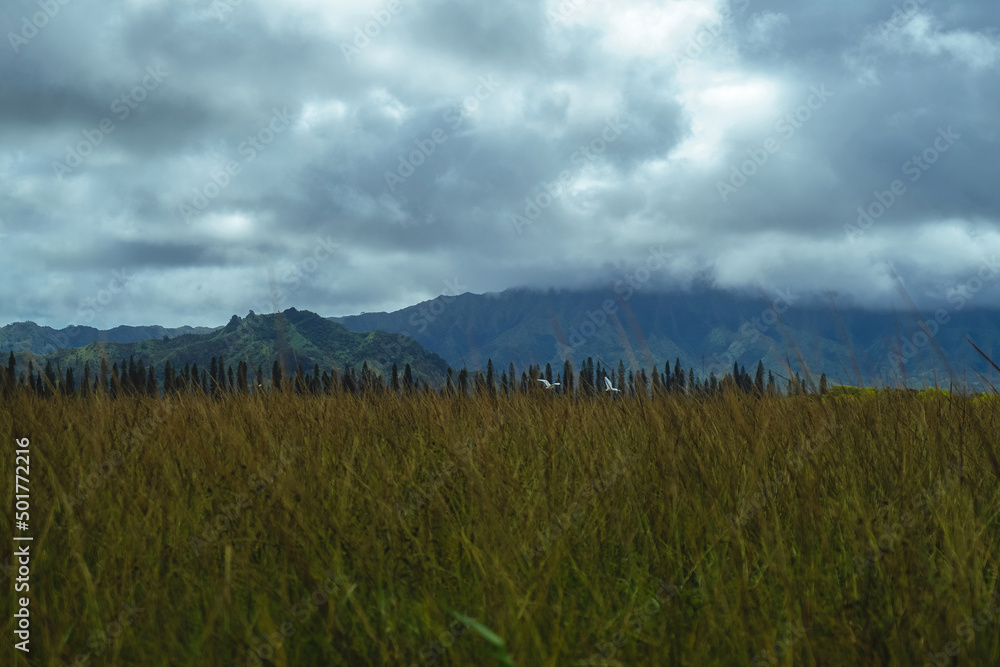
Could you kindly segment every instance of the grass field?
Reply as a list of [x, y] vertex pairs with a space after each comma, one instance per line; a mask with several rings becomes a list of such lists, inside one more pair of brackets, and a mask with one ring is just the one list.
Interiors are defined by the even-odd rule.
[[[758, 398], [731, 391], [694, 400], [680, 394], [647, 399], [575, 398], [536, 393], [476, 398], [269, 394], [212, 399], [190, 394], [169, 398], [39, 397], [23, 391], [5, 399], [0, 416], [6, 447], [3, 474], [13, 507], [16, 439], [30, 438], [30, 655], [14, 649], [16, 594], [9, 596], [3, 663], [41, 667], [69, 665], [721, 665], [1000, 664], [1000, 401], [930, 392]], [[4, 582], [12, 592], [17, 562], [2, 556]], [[18, 535], [12, 508], [1, 519], [5, 535]]]

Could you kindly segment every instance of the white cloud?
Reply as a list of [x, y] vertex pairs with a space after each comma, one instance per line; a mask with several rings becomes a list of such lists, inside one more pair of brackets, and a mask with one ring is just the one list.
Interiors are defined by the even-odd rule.
[[902, 54], [916, 54], [930, 56], [938, 56], [944, 54], [974, 69], [981, 69], [993, 66], [1000, 55], [1000, 40], [994, 35], [968, 30], [959, 29], [947, 31], [942, 29], [941, 22], [931, 12], [917, 12], [912, 15], [907, 22], [897, 29], [888, 32], [884, 44], [887, 50]]
[[[891, 292], [882, 267], [892, 260], [919, 292], [929, 293], [961, 271], [972, 248], [995, 243], [980, 227], [994, 223], [1000, 202], [995, 183], [997, 88], [987, 80], [998, 53], [996, 3], [958, 0], [936, 18], [926, 11], [899, 21], [896, 30], [857, 29], [879, 18], [869, 2], [786, 4], [766, 10], [747, 0], [454, 2], [408, 0], [357, 58], [348, 63], [339, 48], [389, 2], [243, 1], [220, 19], [205, 1], [131, 0], [120, 12], [100, 14], [67, 6], [14, 58], [0, 59], [0, 197], [7, 262], [0, 288], [1, 320], [34, 319], [63, 327], [74, 312], [82, 290], [122, 262], [145, 277], [130, 287], [143, 324], [217, 323], [266, 294], [266, 262], [281, 268], [300, 260], [320, 233], [337, 239], [352, 270], [338, 275], [333, 263], [306, 280], [287, 305], [333, 314], [398, 307], [444, 290], [443, 279], [458, 274], [473, 291], [601, 282], [641, 260], [649, 244], [671, 243], [678, 254], [670, 273], [679, 282], [714, 266], [726, 286], [759, 278], [860, 294]], [[899, 165], [925, 149], [938, 128], [950, 125], [963, 137], [858, 244], [847, 247], [843, 229], [867, 195], [902, 177]], [[108, 113], [111, 101], [139, 83], [147, 64], [162, 61], [171, 76], [70, 177], [55, 179], [50, 164]], [[730, 200], [721, 202], [716, 182], [774, 133], [777, 116], [796, 110], [820, 83], [836, 93]], [[572, 172], [568, 191], [519, 236], [509, 217], [565, 169]], [[242, 168], [189, 226], [177, 208], [231, 159]], [[388, 198], [384, 175], [438, 127], [448, 136]], [[573, 163], [574, 151], [600, 134], [607, 118], [622, 113], [633, 122], [594, 162]], [[238, 152], [242, 142], [267, 126], [273, 108], [288, 107], [293, 123], [253, 156]], [[441, 114], [475, 93], [482, 76], [502, 84], [454, 129]], [[65, 280], [36, 280], [41, 264], [63, 267]], [[568, 3], [576, 8], [550, 26], [545, 14]], [[131, 316], [123, 307], [107, 321]]]

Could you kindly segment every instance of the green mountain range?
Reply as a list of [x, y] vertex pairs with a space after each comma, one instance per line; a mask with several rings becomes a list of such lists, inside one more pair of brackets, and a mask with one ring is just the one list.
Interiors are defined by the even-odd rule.
[[[712, 371], [720, 378], [737, 363], [752, 373], [759, 360], [781, 377], [803, 370], [803, 364], [815, 375], [825, 372], [831, 384], [922, 387], [938, 381], [945, 388], [951, 383], [983, 389], [977, 370], [997, 386], [997, 372], [971, 347], [966, 336], [1000, 364], [1000, 310], [969, 307], [965, 300], [951, 299], [933, 312], [918, 313], [911, 310], [878, 311], [817, 300], [784, 290], [763, 298], [704, 287], [673, 293], [648, 293], [623, 283], [614, 289], [586, 291], [540, 291], [516, 288], [497, 294], [443, 296], [390, 313], [370, 313], [333, 319], [356, 331], [376, 329], [407, 334], [457, 367], [483, 368], [489, 358], [502, 369], [512, 360], [520, 373], [526, 364], [551, 364], [557, 372], [568, 358], [577, 366], [589, 356], [615, 367], [621, 359], [628, 368], [673, 366], [679, 358], [682, 367], [704, 378]], [[939, 352], [918, 322], [924, 320], [940, 348]]]
[[[276, 315], [234, 316], [224, 328], [119, 327], [106, 331], [74, 326], [59, 331], [23, 322], [0, 328], [0, 352], [14, 349], [20, 373], [33, 352], [37, 367], [49, 360], [79, 377], [85, 360], [95, 372], [104, 356], [112, 363], [133, 356], [145, 365], [153, 363], [159, 378], [166, 360], [176, 367], [192, 362], [206, 368], [212, 357], [222, 355], [231, 367], [244, 360], [252, 371], [261, 365], [267, 378], [276, 358], [290, 375], [300, 363], [306, 373], [318, 362], [321, 369], [369, 366], [387, 379], [394, 361], [401, 371], [408, 362], [415, 378], [440, 387], [447, 367], [483, 369], [491, 358], [499, 372], [512, 363], [519, 374], [528, 364], [551, 365], [558, 374], [567, 358], [577, 368], [587, 358], [615, 367], [621, 359], [629, 369], [673, 367], [677, 361], [703, 379], [712, 373], [721, 378], [737, 364], [752, 373], [759, 360], [780, 379], [808, 368], [814, 376], [825, 372], [831, 384], [891, 386], [963, 385], [980, 390], [1000, 385], [995, 369], [971, 346], [969, 339], [1000, 364], [1000, 309], [970, 307], [965, 299], [950, 299], [934, 311], [878, 311], [814, 300], [787, 291], [772, 293], [768, 299], [702, 287], [671, 294], [618, 285], [616, 289], [585, 291], [511, 289], [498, 294], [443, 296], [395, 312], [328, 318], [293, 308]], [[921, 325], [921, 319], [935, 338], [932, 342]]]
[[119, 326], [109, 330], [100, 330], [93, 327], [75, 325], [58, 330], [28, 321], [9, 324], [0, 328], [0, 350], [30, 351], [35, 354], [45, 354], [63, 348], [81, 347], [96, 341], [117, 342], [135, 342], [164, 337], [172, 338], [186, 334], [206, 334], [217, 330], [222, 327], [198, 327], [184, 326], [176, 328], [167, 328], [160, 326]]
[[[65, 371], [73, 367], [75, 378], [81, 378], [85, 361], [90, 363], [92, 377], [96, 377], [102, 359], [107, 359], [108, 366], [134, 357], [136, 363], [153, 364], [158, 379], [162, 380], [164, 362], [169, 361], [177, 370], [187, 363], [197, 363], [200, 368], [208, 369], [212, 357], [223, 356], [226, 365], [235, 368], [239, 361], [246, 362], [251, 374], [260, 366], [265, 378], [270, 378], [272, 364], [279, 360], [287, 376], [293, 374], [299, 364], [307, 374], [318, 364], [322, 372], [335, 367], [342, 372], [348, 364], [359, 372], [363, 363], [386, 380], [390, 377], [392, 364], [396, 362], [401, 375], [406, 363], [410, 364], [413, 377], [436, 387], [443, 384], [447, 363], [438, 355], [427, 350], [407, 336], [383, 331], [353, 332], [314, 313], [291, 308], [279, 314], [257, 315], [252, 311], [244, 319], [234, 315], [226, 326], [203, 333], [186, 333], [172, 337], [165, 333], [160, 337], [134, 342], [92, 342], [82, 347], [66, 348], [40, 355], [14, 349], [18, 375], [26, 371], [28, 359], [32, 359], [36, 370], [41, 370], [48, 360]], [[22, 337], [27, 333], [19, 322]]]

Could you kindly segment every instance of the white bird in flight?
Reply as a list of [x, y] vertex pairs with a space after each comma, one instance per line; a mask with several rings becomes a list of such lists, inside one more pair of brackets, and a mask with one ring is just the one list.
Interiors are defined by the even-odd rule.
[[611, 391], [615, 392], [619, 392], [619, 389], [613, 387], [612, 381], [609, 377], [605, 376], [604, 381], [605, 379], [606, 392]]
[[551, 383], [544, 379], [539, 378], [538, 381], [543, 384], [544, 389], [552, 389], [553, 387], [560, 386], [560, 383]]

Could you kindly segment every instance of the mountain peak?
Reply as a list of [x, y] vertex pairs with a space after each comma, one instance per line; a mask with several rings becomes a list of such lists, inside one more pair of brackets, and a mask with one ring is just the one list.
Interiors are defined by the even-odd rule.
[[223, 330], [224, 333], [232, 332], [239, 328], [242, 322], [241, 318], [238, 315], [234, 314], [226, 325]]

